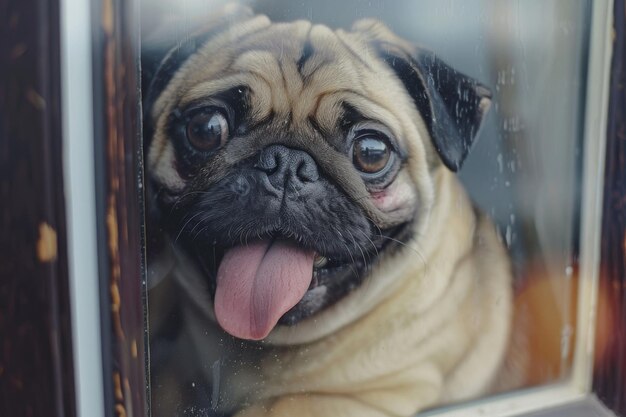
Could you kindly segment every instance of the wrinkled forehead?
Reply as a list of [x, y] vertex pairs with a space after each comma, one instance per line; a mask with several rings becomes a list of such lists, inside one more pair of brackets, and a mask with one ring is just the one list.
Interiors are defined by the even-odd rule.
[[153, 115], [157, 116], [175, 107], [183, 108], [190, 103], [209, 97], [242, 85], [250, 90], [252, 117], [261, 119], [270, 115], [289, 115], [295, 123], [313, 118], [321, 125], [332, 125], [343, 104], [348, 104], [366, 117], [391, 126], [399, 124], [392, 110], [402, 104], [397, 101], [405, 99], [401, 84], [367, 44], [362, 35], [339, 30], [334, 31], [323, 25], [314, 25], [306, 21], [272, 24], [266, 19], [259, 17], [233, 27], [212, 39], [184, 64], [155, 104]]

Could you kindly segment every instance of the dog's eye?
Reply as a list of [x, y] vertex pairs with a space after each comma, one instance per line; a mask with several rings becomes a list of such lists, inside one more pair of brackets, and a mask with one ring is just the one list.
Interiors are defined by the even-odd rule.
[[194, 115], [189, 121], [186, 128], [186, 132], [187, 138], [193, 147], [201, 151], [211, 151], [216, 149], [222, 145], [228, 137], [229, 133], [229, 128], [227, 119], [218, 111], [212, 112], [204, 112]]
[[367, 174], [375, 174], [384, 170], [387, 166], [391, 156], [391, 152], [390, 147], [386, 141], [374, 136], [367, 135], [356, 139], [353, 146], [353, 154], [352, 156], [355, 167], [360, 171]]

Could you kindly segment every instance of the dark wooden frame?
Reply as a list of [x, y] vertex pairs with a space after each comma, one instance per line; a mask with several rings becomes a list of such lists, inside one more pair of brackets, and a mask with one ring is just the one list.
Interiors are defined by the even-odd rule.
[[98, 0], [92, 2], [95, 149], [96, 179], [96, 191], [101, 289], [103, 361], [105, 400], [105, 416], [147, 416], [147, 390], [149, 386], [146, 377], [144, 330], [144, 302], [142, 226], [143, 222], [141, 117], [139, 67], [139, 33], [138, 0]]
[[62, 150], [61, 90], [59, 1], [32, 0], [0, 2], [0, 416], [32, 416], [71, 417], [76, 415], [75, 402], [70, 299], [66, 237]]
[[626, 415], [626, 219], [626, 13], [625, 0], [615, 0], [614, 6], [613, 39], [613, 54], [611, 63], [610, 92], [607, 131], [607, 146], [606, 150], [601, 250], [600, 286], [601, 290], [597, 328], [604, 330], [597, 333], [600, 338], [608, 335], [609, 339], [601, 342], [607, 345], [607, 351], [600, 362], [596, 364], [594, 379], [594, 391], [605, 404], [619, 415]]
[[[0, 415], [15, 416], [23, 415], [61, 417], [76, 416], [63, 180], [61, 115], [59, 1], [30, 0], [0, 2], [0, 202], [0, 377]], [[93, 2], [94, 88], [99, 253], [102, 284], [103, 362], [107, 416], [147, 416], [148, 383], [145, 356], [142, 220], [142, 167], [139, 76], [139, 29], [137, 0], [100, 0]], [[601, 255], [601, 289], [600, 308], [608, 312], [597, 326], [608, 326], [613, 335], [603, 362], [598, 363], [594, 377], [594, 391], [605, 404], [620, 415], [626, 415], [626, 247], [626, 0], [615, 0], [614, 47], [611, 70], [611, 90], [608, 119]]]

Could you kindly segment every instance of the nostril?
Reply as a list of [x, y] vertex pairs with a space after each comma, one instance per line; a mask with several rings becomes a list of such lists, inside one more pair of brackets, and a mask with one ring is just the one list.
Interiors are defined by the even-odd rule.
[[263, 152], [260, 157], [258, 162], [255, 164], [255, 168], [259, 169], [265, 172], [270, 175], [276, 172], [279, 168], [282, 161], [280, 154], [272, 152]]
[[318, 180], [319, 176], [318, 171], [313, 160], [309, 157], [304, 157], [299, 163], [296, 170], [296, 173], [299, 179], [303, 182], [314, 182]]

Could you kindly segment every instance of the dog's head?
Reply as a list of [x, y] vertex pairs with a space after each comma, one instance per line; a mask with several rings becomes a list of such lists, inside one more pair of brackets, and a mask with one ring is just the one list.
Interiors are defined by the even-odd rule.
[[219, 324], [230, 334], [245, 339], [264, 339], [277, 324], [294, 325], [315, 317], [376, 277], [369, 274], [379, 261], [400, 248], [401, 242], [418, 237], [435, 201], [433, 173], [442, 169], [458, 170], [467, 155], [490, 102], [487, 88], [449, 67], [430, 52], [415, 47], [393, 35], [385, 26], [373, 21], [358, 21], [349, 32], [301, 21], [290, 23], [272, 23], [264, 16], [254, 16], [248, 11], [235, 10], [218, 20], [211, 28], [171, 49], [156, 72], [146, 97], [147, 163], [162, 221], [172, 238], [197, 260]]

